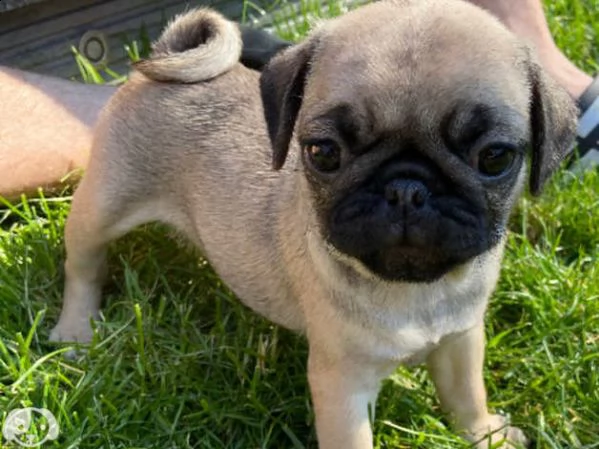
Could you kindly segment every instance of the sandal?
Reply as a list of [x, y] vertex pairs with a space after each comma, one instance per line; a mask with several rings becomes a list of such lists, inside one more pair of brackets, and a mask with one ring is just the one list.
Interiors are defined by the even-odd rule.
[[580, 111], [578, 127], [577, 145], [578, 149], [575, 156], [570, 165], [570, 169], [583, 170], [590, 169], [599, 165], [599, 76], [597, 76], [590, 85], [583, 93], [578, 100], [578, 104]]

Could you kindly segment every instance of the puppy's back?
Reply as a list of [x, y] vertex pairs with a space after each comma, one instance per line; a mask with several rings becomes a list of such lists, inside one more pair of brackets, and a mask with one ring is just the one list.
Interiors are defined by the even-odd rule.
[[[154, 44], [150, 58], [136, 63], [128, 81], [112, 98], [102, 113], [96, 130], [91, 167], [96, 159], [101, 159], [103, 165], [113, 165], [112, 170], [122, 176], [148, 176], [152, 179], [160, 179], [165, 184], [178, 184], [190, 167], [200, 168], [206, 163], [205, 156], [232, 157], [227, 151], [216, 153], [204, 151], [219, 140], [223, 149], [246, 146], [249, 141], [268, 152], [264, 134], [263, 113], [258, 88], [258, 73], [243, 67], [239, 62], [242, 43], [238, 26], [211, 9], [200, 8], [175, 17]], [[243, 143], [237, 136], [249, 134]], [[93, 154], [101, 151], [104, 155], [98, 158]]]

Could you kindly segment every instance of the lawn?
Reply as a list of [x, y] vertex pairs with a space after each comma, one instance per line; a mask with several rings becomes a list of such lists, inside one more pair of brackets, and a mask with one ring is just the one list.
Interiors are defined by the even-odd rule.
[[[69, 195], [57, 198], [32, 198], [0, 208], [0, 414], [3, 422], [10, 410], [22, 407], [43, 407], [54, 413], [59, 421], [60, 437], [43, 448], [164, 448], [316, 448], [313, 418], [305, 375], [307, 348], [305, 340], [262, 319], [241, 305], [200, 256], [158, 224], [137, 230], [112, 245], [103, 316], [87, 354], [72, 362], [61, 356], [67, 348], [57, 348], [46, 341], [59, 312], [63, 277], [63, 226], [71, 205]], [[514, 215], [500, 283], [492, 299], [487, 321], [488, 347], [486, 377], [491, 407], [510, 414], [515, 422], [536, 439], [535, 448], [599, 448], [599, 171], [589, 172], [580, 178], [564, 171], [554, 178], [540, 199], [524, 197]], [[464, 448], [469, 447], [448, 429], [425, 369], [400, 369], [383, 384], [376, 412], [375, 441], [378, 448]], [[551, 26], [559, 46], [588, 73], [597, 72], [599, 57], [599, 3], [595, 0], [558, 0], [545, 2]], [[296, 24], [278, 23], [276, 30], [293, 39], [306, 30], [303, 15], [318, 9], [312, 3], [305, 6]], [[337, 13], [344, 9], [338, 6], [323, 11]]]

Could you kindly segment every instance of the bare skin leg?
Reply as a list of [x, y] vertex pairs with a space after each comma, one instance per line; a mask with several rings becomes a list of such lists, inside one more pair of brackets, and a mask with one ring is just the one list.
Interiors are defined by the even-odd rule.
[[526, 40], [536, 48], [544, 68], [570, 93], [573, 98], [579, 98], [585, 89], [591, 84], [592, 78], [578, 68], [559, 50], [550, 33], [540, 0], [469, 0], [470, 2], [487, 10], [497, 17], [511, 30], [517, 35]]
[[0, 174], [0, 195], [9, 198], [25, 193], [35, 193], [38, 187], [58, 187], [61, 179], [72, 171], [86, 166], [92, 139], [92, 130], [100, 110], [115, 91], [116, 87], [88, 85], [46, 76], [0, 67]]

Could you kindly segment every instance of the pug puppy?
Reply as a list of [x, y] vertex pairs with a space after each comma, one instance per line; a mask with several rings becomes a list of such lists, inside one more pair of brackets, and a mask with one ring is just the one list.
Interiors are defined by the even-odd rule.
[[483, 374], [485, 308], [498, 278], [509, 214], [526, 182], [536, 195], [567, 153], [575, 136], [576, 110], [570, 98], [543, 72], [531, 51], [488, 13], [460, 0], [396, 0], [373, 3], [320, 25], [305, 41], [278, 54], [260, 74], [237, 63], [241, 48], [238, 28], [213, 11], [195, 10], [174, 20], [154, 46], [152, 57], [137, 64], [129, 82], [119, 90], [105, 109], [98, 126], [89, 167], [75, 195], [66, 229], [66, 280], [63, 311], [51, 337], [55, 341], [89, 342], [92, 332], [89, 319], [98, 317], [107, 243], [144, 222], [161, 221], [172, 225], [200, 247], [221, 277], [247, 306], [278, 324], [305, 333], [309, 343], [308, 376], [320, 449], [368, 449], [373, 447], [370, 420], [380, 383], [398, 364], [426, 362], [442, 404], [458, 431], [480, 448], [526, 444], [524, 433], [487, 409]]

